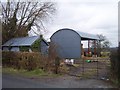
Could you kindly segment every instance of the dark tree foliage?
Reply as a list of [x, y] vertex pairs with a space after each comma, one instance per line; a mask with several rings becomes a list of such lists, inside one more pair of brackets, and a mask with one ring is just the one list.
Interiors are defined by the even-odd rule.
[[119, 86], [120, 88], [120, 43], [119, 41], [118, 53], [118, 76]]
[[119, 46], [117, 50], [113, 50], [111, 53], [110, 57], [111, 63], [111, 77], [112, 81], [119, 85], [120, 87], [120, 43], [119, 41]]
[[14, 37], [19, 37], [26, 36], [28, 33], [32, 28], [34, 26], [36, 27], [38, 32], [39, 32], [39, 31], [44, 29], [44, 22], [49, 20], [48, 19], [55, 13], [56, 9], [55, 8], [55, 3], [51, 2], [41, 2], [43, 1], [37, 2], [20, 2], [22, 1], [17, 2], [10, 0], [7, 1], [9, 2], [3, 2], [1, 3], [2, 9], [2, 43], [6, 42], [8, 40]]

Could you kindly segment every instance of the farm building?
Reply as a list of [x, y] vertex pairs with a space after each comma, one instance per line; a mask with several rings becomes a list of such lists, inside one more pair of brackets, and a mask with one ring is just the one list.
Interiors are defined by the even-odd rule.
[[[51, 39], [51, 43], [50, 47], [53, 43], [55, 46], [55, 50], [57, 53], [59, 57], [64, 58], [69, 58], [67, 59], [74, 58], [80, 58], [83, 53], [84, 53], [82, 49], [83, 49], [82, 46], [81, 41], [84, 40], [88, 40], [88, 43], [90, 39], [91, 40], [94, 40], [95, 43], [97, 39], [98, 40], [100, 39], [95, 35], [90, 34], [77, 31], [71, 29], [65, 28], [66, 29], [61, 29], [57, 31], [51, 36], [50, 41]], [[88, 44], [88, 53], [89, 51], [89, 43]], [[93, 50], [95, 51], [94, 54], [96, 53], [96, 48]], [[96, 43], [95, 44], [96, 46]]]
[[5, 51], [17, 51], [15, 52], [22, 51], [30, 51], [28, 52], [36, 51], [40, 51], [44, 54], [48, 53], [48, 48], [49, 44], [45, 41], [46, 40], [41, 37], [43, 36], [32, 36], [30, 37], [25, 37], [15, 38], [11, 39], [4, 44], [2, 46], [2, 50]]

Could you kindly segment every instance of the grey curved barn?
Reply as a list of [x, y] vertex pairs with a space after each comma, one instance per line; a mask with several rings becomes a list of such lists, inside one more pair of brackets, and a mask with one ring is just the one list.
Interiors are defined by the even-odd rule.
[[80, 58], [81, 56], [81, 40], [98, 40], [99, 38], [95, 35], [90, 34], [81, 32], [77, 32], [77, 31], [71, 29], [65, 28], [66, 29], [61, 29], [57, 31], [52, 35], [50, 39], [51, 39], [51, 43], [57, 46], [55, 46], [55, 47], [58, 55], [62, 58]]

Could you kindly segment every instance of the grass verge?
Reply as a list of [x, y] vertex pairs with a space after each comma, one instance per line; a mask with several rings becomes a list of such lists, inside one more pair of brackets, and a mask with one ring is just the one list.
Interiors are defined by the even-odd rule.
[[32, 77], [38, 77], [36, 78], [43, 77], [57, 77], [62, 75], [60, 74], [55, 74], [50, 72], [46, 72], [41, 69], [37, 69], [35, 70], [29, 71], [22, 69], [18, 70], [13, 68], [2, 68], [2, 73], [6, 73], [9, 74], [22, 76], [31, 78]]

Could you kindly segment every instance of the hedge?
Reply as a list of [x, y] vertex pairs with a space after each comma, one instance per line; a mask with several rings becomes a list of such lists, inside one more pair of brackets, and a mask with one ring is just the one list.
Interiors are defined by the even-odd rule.
[[110, 56], [111, 64], [111, 77], [112, 81], [113, 81], [119, 85], [120, 87], [120, 48], [119, 46], [118, 50], [114, 51], [112, 51]]
[[53, 62], [52, 60], [48, 60], [50, 59], [46, 56], [42, 56], [39, 52], [2, 52], [2, 63], [3, 67], [12, 67], [18, 69], [25, 69], [29, 71], [32, 70], [40, 68], [41, 69], [45, 70], [49, 70], [53, 69]]

